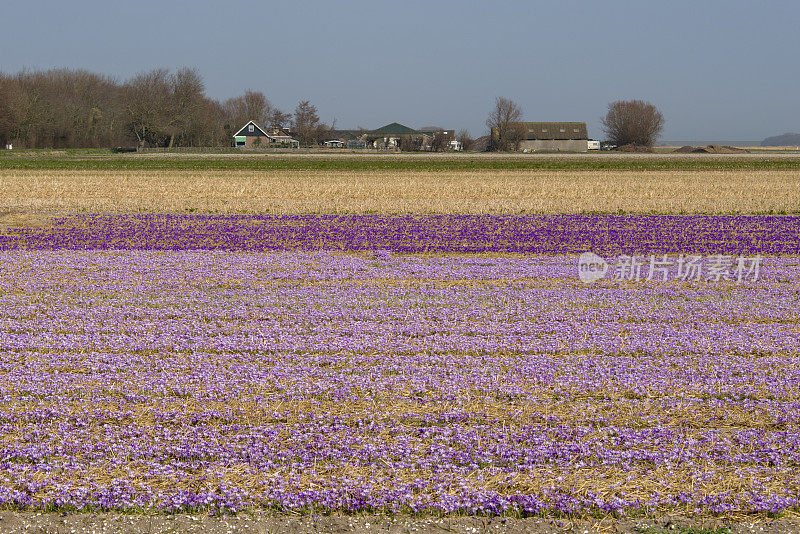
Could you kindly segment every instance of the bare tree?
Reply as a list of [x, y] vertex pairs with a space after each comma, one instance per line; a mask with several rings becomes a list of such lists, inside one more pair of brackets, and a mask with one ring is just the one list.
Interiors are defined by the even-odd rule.
[[229, 146], [231, 142], [231, 137], [225, 128], [225, 116], [223, 107], [218, 101], [204, 97], [197, 115], [197, 122], [192, 132], [193, 137], [192, 140], [194, 146]]
[[193, 145], [200, 134], [198, 130], [199, 116], [205, 100], [204, 94], [205, 88], [202, 78], [195, 69], [184, 68], [179, 70], [170, 77], [172, 101], [169, 112], [171, 116], [168, 129], [170, 134], [168, 147], [173, 147], [177, 136], [180, 145], [187, 146]]
[[434, 132], [431, 140], [429, 146], [430, 150], [436, 152], [445, 151], [448, 147], [449, 142], [449, 138], [442, 129]]
[[528, 132], [526, 124], [521, 122], [510, 122], [506, 137], [510, 148], [516, 151], [520, 149], [521, 142], [526, 139]]
[[226, 117], [226, 129], [232, 133], [251, 120], [262, 126], [269, 126], [271, 122], [271, 116], [275, 110], [269, 101], [263, 93], [259, 91], [247, 90], [242, 96], [231, 98], [225, 101], [223, 105]]
[[245, 111], [248, 116], [248, 120], [255, 120], [258, 124], [266, 126], [269, 120], [269, 117], [272, 110], [272, 106], [270, 102], [262, 92], [247, 90], [243, 97], [245, 105]]
[[128, 114], [128, 124], [140, 145], [163, 146], [170, 137], [171, 108], [172, 102], [172, 88], [168, 71], [164, 69], [156, 69], [151, 71], [138, 74], [127, 83], [126, 107]]
[[423, 136], [417, 135], [401, 135], [398, 140], [397, 148], [404, 152], [411, 151], [420, 151], [424, 149], [424, 140]]
[[13, 126], [13, 122], [7, 102], [4, 96], [0, 96], [0, 146], [5, 147], [11, 137], [11, 133]]
[[607, 114], [601, 121], [603, 129], [609, 140], [618, 146], [629, 145], [636, 145], [644, 147], [652, 147], [662, 131], [664, 123], [664, 118], [660, 111], [651, 103], [639, 100], [617, 101], [609, 104]]
[[12, 116], [11, 99], [9, 95], [13, 86], [10, 80], [0, 73], [0, 146], [4, 148], [7, 143], [13, 138], [13, 132], [16, 122], [15, 117]]
[[509, 99], [502, 97], [496, 97], [494, 106], [487, 119], [486, 124], [489, 128], [491, 133], [491, 146], [492, 150], [508, 150], [516, 148], [520, 140], [520, 130], [515, 123], [519, 122], [522, 116], [522, 110], [516, 103]]
[[315, 145], [320, 132], [320, 126], [319, 118], [316, 107], [307, 100], [305, 101], [300, 101], [295, 109], [293, 125], [295, 132], [299, 138], [300, 144], [304, 146]]
[[72, 147], [93, 147], [107, 145], [115, 141], [124, 142], [122, 123], [121, 94], [119, 85], [114, 79], [83, 70], [56, 69], [46, 72], [47, 98], [53, 110], [54, 144]]
[[54, 147], [55, 131], [56, 131], [54, 114], [55, 110], [49, 99], [51, 97], [45, 73], [34, 72], [30, 73], [24, 71], [17, 74], [12, 81], [12, 91], [9, 96], [10, 116], [14, 118], [14, 123], [10, 137], [18, 144], [29, 148], [40, 147]]
[[292, 114], [284, 112], [277, 108], [272, 108], [272, 109], [268, 118], [267, 123], [270, 127], [280, 129], [288, 127], [292, 121]]
[[463, 150], [469, 150], [474, 140], [471, 136], [468, 130], [462, 128], [458, 133], [456, 137], [457, 141], [461, 144]]

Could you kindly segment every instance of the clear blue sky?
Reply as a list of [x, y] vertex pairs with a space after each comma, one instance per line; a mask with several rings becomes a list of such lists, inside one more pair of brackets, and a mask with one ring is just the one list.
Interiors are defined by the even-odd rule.
[[82, 68], [125, 79], [142, 70], [188, 66], [200, 69], [210, 97], [224, 99], [250, 89], [263, 91], [274, 104], [290, 112], [299, 99], [310, 99], [326, 123], [336, 118], [338, 127], [376, 127], [395, 120], [416, 128], [431, 125], [468, 129], [475, 136], [485, 133], [484, 121], [495, 96], [506, 96], [520, 103], [527, 121], [588, 121], [591, 136], [600, 137], [599, 120], [611, 100], [640, 98], [659, 106], [667, 120], [662, 140], [759, 140], [765, 136], [800, 130], [800, 2], [756, 0], [603, 1], [583, 2], [566, 0], [489, 2], [437, 1], [356, 2], [206, 1], [131, 1], [76, 0], [35, 2], [7, 1], [0, 4], [0, 71], [57, 67]]

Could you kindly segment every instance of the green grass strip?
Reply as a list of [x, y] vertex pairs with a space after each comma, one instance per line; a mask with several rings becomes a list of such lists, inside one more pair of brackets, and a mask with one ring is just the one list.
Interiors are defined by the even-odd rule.
[[0, 155], [0, 170], [144, 171], [215, 171], [330, 171], [353, 172], [402, 171], [429, 172], [486, 171], [746, 171], [800, 171], [800, 158], [739, 157], [723, 158], [685, 157], [616, 157], [596, 156], [574, 157], [526, 157], [496, 158], [481, 156], [430, 157], [386, 156], [319, 157], [275, 156], [226, 157], [214, 156], [168, 156], [146, 157], [138, 155], [114, 156], [96, 151], [90, 154], [50, 156], [34, 152], [17, 154], [10, 152]]

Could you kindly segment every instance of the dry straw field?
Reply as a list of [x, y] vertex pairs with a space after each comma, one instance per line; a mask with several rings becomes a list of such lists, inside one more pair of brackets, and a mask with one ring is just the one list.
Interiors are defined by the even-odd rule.
[[533, 170], [420, 172], [399, 170], [379, 171], [330, 171], [308, 170], [271, 171], [211, 170], [138, 170], [130, 171], [64, 170], [0, 170], [0, 207], [18, 212], [49, 214], [80, 212], [103, 213], [138, 212], [261, 213], [570, 213], [592, 212], [663, 213], [791, 213], [800, 207], [800, 171], [618, 171], [545, 171]]
[[309, 155], [193, 155], [165, 154], [125, 156], [30, 153], [15, 157], [0, 156], [0, 224], [31, 224], [42, 215], [72, 213], [196, 212], [201, 213], [382, 213], [391, 214], [460, 213], [464, 214], [575, 213], [589, 212], [612, 213], [796, 213], [800, 204], [800, 157], [785, 155], [702, 156], [698, 155], [539, 155], [535, 156], [483, 155], [439, 156], [435, 155], [351, 156]]

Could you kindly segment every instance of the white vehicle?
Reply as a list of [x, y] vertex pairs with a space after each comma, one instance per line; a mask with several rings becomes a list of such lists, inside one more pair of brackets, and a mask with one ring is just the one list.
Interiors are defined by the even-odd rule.
[[591, 140], [591, 139], [587, 141], [588, 144], [587, 149], [590, 150], [600, 150], [600, 142], [596, 140]]

